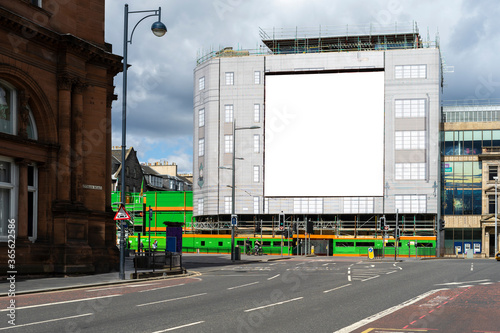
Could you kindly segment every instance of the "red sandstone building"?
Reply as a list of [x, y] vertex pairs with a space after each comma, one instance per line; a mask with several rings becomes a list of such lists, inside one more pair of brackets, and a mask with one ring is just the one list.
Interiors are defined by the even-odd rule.
[[9, 230], [15, 226], [15, 269], [18, 273], [40, 273], [101, 272], [116, 268], [119, 258], [116, 243], [116, 231], [111, 208], [111, 105], [114, 95], [113, 78], [121, 69], [121, 57], [112, 54], [110, 45], [104, 42], [104, 0], [67, 0], [63, 1], [19, 0], [0, 0], [0, 265], [2, 273], [7, 271]]

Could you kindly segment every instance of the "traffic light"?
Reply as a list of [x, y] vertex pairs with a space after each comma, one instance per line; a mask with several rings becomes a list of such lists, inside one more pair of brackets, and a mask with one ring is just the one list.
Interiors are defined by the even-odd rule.
[[394, 236], [397, 241], [401, 236], [401, 229], [400, 227], [396, 227], [394, 230]]
[[308, 220], [306, 226], [306, 231], [308, 234], [312, 234], [314, 233], [314, 229], [313, 227], [314, 225], [312, 221], [310, 220]]
[[380, 217], [380, 230], [385, 230], [386, 223], [386, 219], [385, 216], [381, 216], [383, 217]]
[[279, 227], [281, 231], [282, 229], [283, 231], [284, 227], [285, 216], [283, 212], [282, 211], [279, 215]]
[[440, 219], [439, 222], [439, 229], [437, 230], [442, 231], [445, 229], [445, 223], [444, 219]]
[[284, 230], [283, 236], [285, 239], [289, 238], [289, 230], [288, 228]]
[[262, 222], [259, 221], [255, 222], [254, 227], [255, 233], [260, 233], [261, 231], [261, 223]]

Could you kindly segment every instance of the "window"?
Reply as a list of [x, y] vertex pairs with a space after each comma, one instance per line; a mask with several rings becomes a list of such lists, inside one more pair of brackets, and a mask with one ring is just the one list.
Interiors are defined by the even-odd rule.
[[426, 213], [426, 195], [395, 195], [395, 206], [399, 211], [399, 213]]
[[258, 165], [253, 167], [253, 181], [258, 183], [260, 180], [260, 167]]
[[425, 131], [395, 131], [395, 149], [398, 150], [421, 149], [425, 149]]
[[254, 122], [260, 122], [260, 104], [254, 104]]
[[362, 197], [356, 198], [357, 197], [353, 197], [351, 198], [344, 198], [344, 213], [373, 213], [374, 211], [374, 202], [373, 198], [369, 197], [365, 198], [366, 197]]
[[234, 85], [234, 72], [226, 72], [225, 75], [225, 81], [226, 85]]
[[396, 79], [417, 78], [426, 78], [426, 65], [397, 65], [399, 66], [395, 66], [395, 77]]
[[264, 201], [264, 214], [268, 214], [269, 212], [269, 198], [265, 198]]
[[260, 203], [259, 197], [254, 197], [254, 214], [259, 214], [259, 210], [260, 206], [259, 201]]
[[255, 134], [254, 137], [254, 153], [260, 153], [260, 136], [257, 134]]
[[425, 163], [396, 163], [395, 168], [395, 180], [424, 180], [426, 176]]
[[[491, 214], [495, 214], [495, 196], [493, 195], [489, 195], [488, 198], [488, 213]], [[498, 206], [498, 201], [497, 204]]]
[[198, 113], [198, 123], [199, 127], [203, 127], [205, 124], [205, 109], [203, 108], [204, 109], [200, 109]]
[[321, 214], [323, 211], [323, 199], [321, 198], [294, 198], [294, 213], [317, 214]]
[[495, 179], [493, 178], [498, 177], [498, 166], [495, 166], [491, 165], [488, 167], [489, 179], [490, 181], [494, 181]]
[[231, 196], [228, 196], [224, 197], [224, 210], [225, 214], [231, 214], [232, 212], [232, 198]]
[[204, 198], [199, 198], [198, 201], [198, 215], [203, 215], [204, 213]]
[[199, 90], [204, 90], [205, 88], [205, 77], [201, 77], [200, 79], [199, 77]]
[[260, 84], [260, 71], [255, 71], [254, 74], [254, 84]]
[[233, 135], [225, 135], [225, 153], [233, 153]]
[[235, 107], [231, 104], [232, 105], [225, 105], [225, 121], [226, 123], [230, 123], [233, 122], [234, 108]]
[[14, 112], [15, 108], [16, 94], [14, 90], [5, 85], [0, 81], [0, 132], [10, 134], [16, 134], [16, 112]]
[[403, 100], [395, 100], [395, 118], [408, 118], [425, 117], [425, 99], [407, 99]]
[[14, 164], [12, 160], [8, 158], [0, 157], [0, 240], [6, 240], [8, 235], [8, 229], [9, 219], [15, 218], [15, 184], [14, 180], [16, 179], [15, 170]]
[[199, 139], [198, 146], [198, 156], [204, 156], [205, 141], [204, 138], [200, 138], [202, 139]]

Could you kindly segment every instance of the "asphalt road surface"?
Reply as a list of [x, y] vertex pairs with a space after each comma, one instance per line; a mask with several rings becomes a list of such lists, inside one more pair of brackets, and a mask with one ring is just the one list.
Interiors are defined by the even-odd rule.
[[293, 257], [293, 259], [217, 267], [204, 266], [194, 276], [70, 290], [15, 296], [15, 326], [10, 323], [9, 297], [0, 297], [0, 331], [15, 332], [245, 332], [500, 332], [500, 264], [492, 260], [458, 260], [454, 259], [391, 261], [382, 262], [356, 258], [306, 257]]

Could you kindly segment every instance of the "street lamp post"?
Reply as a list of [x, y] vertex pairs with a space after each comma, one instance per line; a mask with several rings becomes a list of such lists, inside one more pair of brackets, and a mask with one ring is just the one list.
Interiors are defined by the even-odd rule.
[[[233, 135], [233, 139], [232, 174], [232, 200], [231, 217], [235, 215], [235, 162], [237, 158], [235, 154], [236, 140], [236, 130], [253, 129], [259, 129], [261, 126], [240, 127], [236, 127], [236, 119], [233, 119], [233, 129], [232, 133]], [[236, 260], [235, 251], [235, 227], [231, 222], [231, 260]]]
[[497, 194], [498, 180], [498, 176], [496, 176], [495, 178], [494, 176], [495, 184], [495, 257], [498, 250], [498, 233], [497, 226], [498, 208], [497, 204], [498, 200]]
[[[125, 205], [126, 200], [125, 189], [126, 191], [125, 181], [126, 171], [125, 162], [126, 140], [126, 117], [127, 95], [127, 73], [128, 43], [132, 43], [133, 34], [138, 24], [148, 17], [158, 16], [158, 21], [151, 26], [152, 31], [157, 37], [161, 37], [167, 32], [167, 28], [161, 21], [161, 7], [157, 10], [131, 11], [128, 10], [128, 4], [125, 4], [124, 9], [124, 29], [123, 52], [123, 82], [122, 105], [122, 126], [121, 167], [121, 204]], [[124, 226], [121, 224], [120, 241], [120, 267], [119, 278], [123, 280], [125, 277], [125, 235]], [[128, 15], [135, 13], [153, 13], [145, 16], [134, 25], [129, 40], [128, 33]]]

